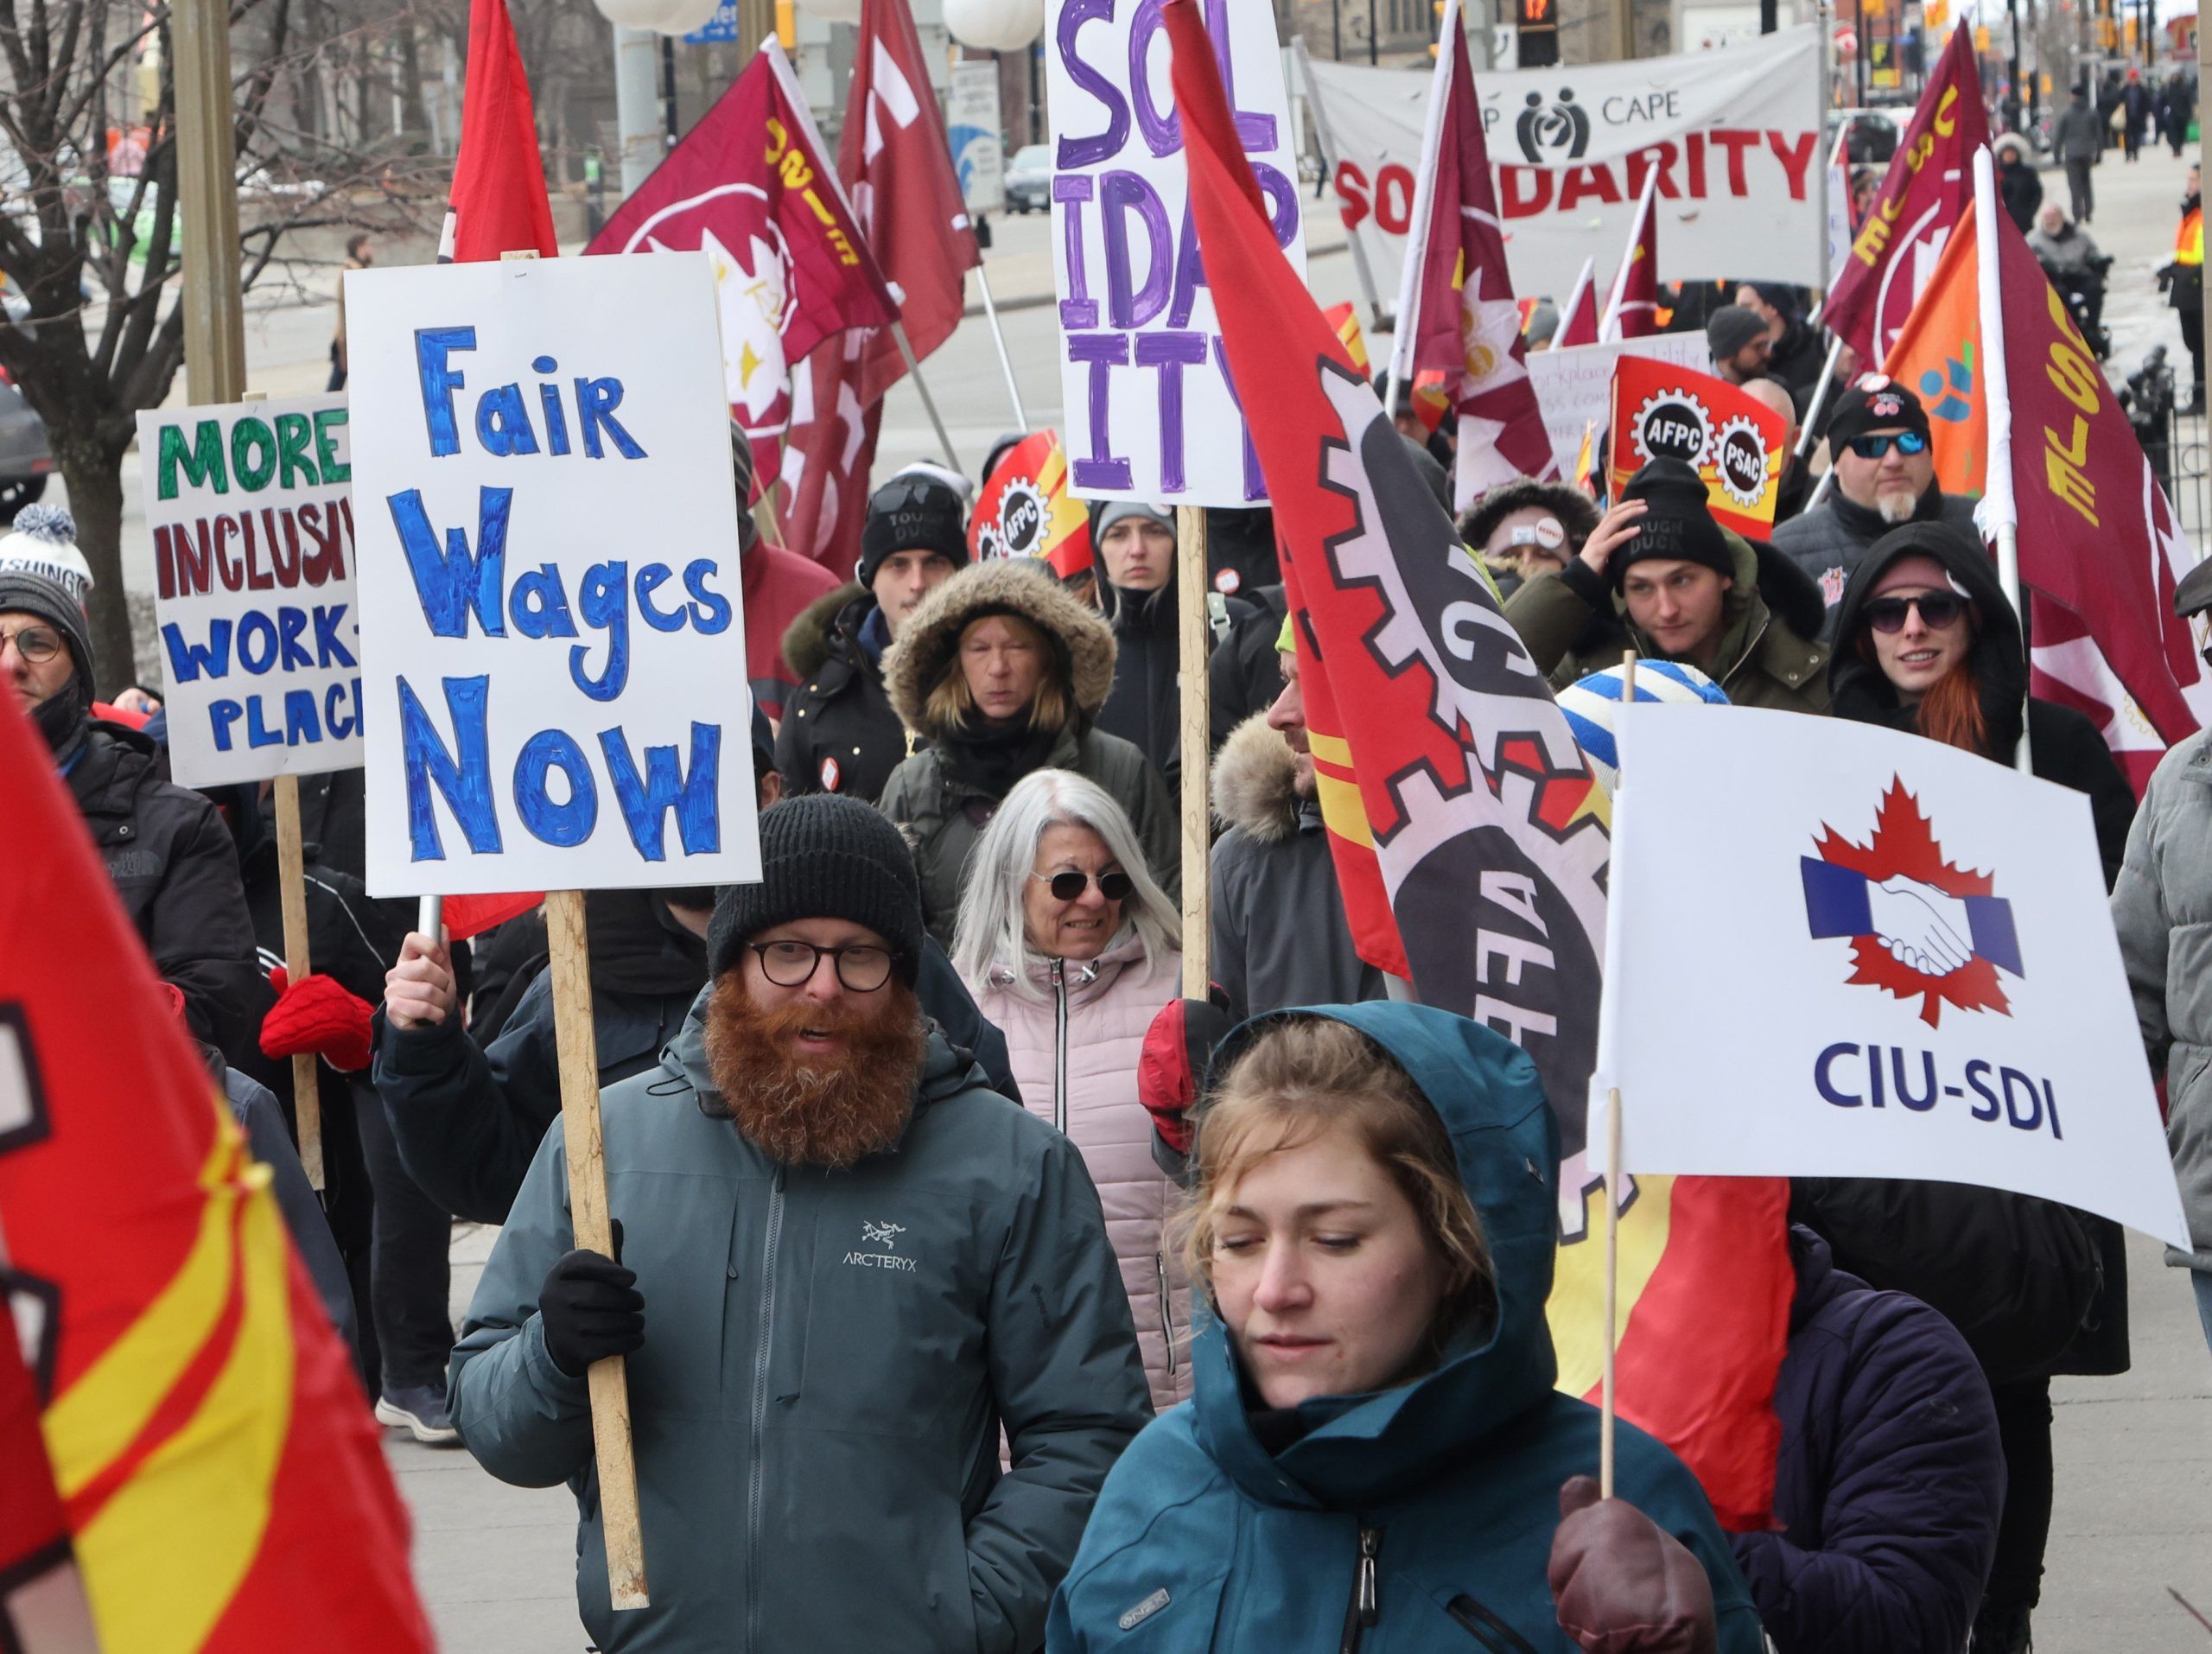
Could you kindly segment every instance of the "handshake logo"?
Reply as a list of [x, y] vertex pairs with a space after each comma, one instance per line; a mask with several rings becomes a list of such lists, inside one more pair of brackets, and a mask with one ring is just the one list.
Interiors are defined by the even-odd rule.
[[1894, 778], [1877, 813], [1875, 831], [1863, 847], [1826, 826], [1813, 855], [1800, 859], [1808, 930], [1815, 939], [1851, 938], [1854, 960], [1849, 983], [1878, 987], [1901, 999], [1921, 998], [1923, 1020], [1937, 1027], [1942, 1005], [2011, 1015], [1997, 970], [2024, 976], [2010, 900], [1994, 895], [1993, 877], [1948, 863], [1916, 801]]

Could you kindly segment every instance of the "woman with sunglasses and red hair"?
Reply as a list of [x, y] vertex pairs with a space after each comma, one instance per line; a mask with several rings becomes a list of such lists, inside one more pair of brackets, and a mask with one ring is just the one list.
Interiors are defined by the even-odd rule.
[[[2008, 1477], [1995, 1554], [1972, 1645], [1978, 1651], [2025, 1649], [2053, 1499], [2049, 1381], [2053, 1373], [2103, 1375], [2127, 1370], [2126, 1257], [2117, 1226], [2044, 1200], [1953, 1184], [1833, 1178], [1795, 1182], [1792, 1216], [1828, 1240], [1837, 1266], [1880, 1288], [1906, 1292], [1942, 1312], [1967, 1339], [1991, 1384]], [[2097, 728], [2079, 711], [2027, 696], [2028, 665], [2021, 625], [1982, 546], [1947, 523], [1920, 520], [1893, 530], [1871, 545], [1840, 598], [1831, 679], [1832, 714], [1914, 733], [2012, 765], [2024, 718], [2035, 775], [2088, 794], [2107, 887], [2119, 874], [2135, 799]]]
[[1179, 915], [1149, 870], [1138, 836], [1122, 806], [1096, 782], [1067, 770], [1035, 770], [1012, 787], [972, 851], [950, 956], [985, 1018], [1006, 1034], [1014, 1074], [1027, 1107], [1072, 1140], [1096, 1186], [1135, 1319], [1155, 1408], [1164, 1409], [1189, 1396], [1190, 1293], [1186, 1275], [1162, 1233], [1178, 1192], [1151, 1156], [1152, 1120], [1140, 1099], [1136, 1077], [1146, 1033], [1155, 1013], [1180, 995]]

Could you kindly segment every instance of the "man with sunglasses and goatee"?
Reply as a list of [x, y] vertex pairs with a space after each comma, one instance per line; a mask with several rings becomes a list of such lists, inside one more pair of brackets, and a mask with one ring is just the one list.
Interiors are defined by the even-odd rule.
[[1837, 604], [1867, 550], [1891, 530], [1910, 522], [1942, 521], [1978, 539], [1969, 498], [1945, 495], [1936, 484], [1929, 416], [1912, 391], [1878, 373], [1869, 373], [1853, 383], [1839, 398], [1826, 430], [1834, 478], [1821, 505], [1777, 527], [1772, 544], [1819, 583], [1827, 608], [1821, 640], [1834, 642]]
[[[777, 805], [760, 818], [761, 882], [724, 890], [708, 932], [709, 983], [658, 1066], [610, 1090], [602, 1113], [615, 1257], [575, 1250], [559, 1123], [550, 1129], [486, 1269], [454, 1357], [450, 1402], [464, 1443], [494, 1475], [524, 1486], [569, 1481], [579, 1498], [579, 1611], [599, 1649], [1033, 1650], [1107, 1471], [1151, 1412], [1128, 1304], [1095, 1188], [1069, 1140], [988, 1087], [979, 1069], [923, 1015], [913, 989], [925, 938], [915, 862], [896, 826], [859, 800], [819, 793]], [[595, 1359], [620, 1354], [627, 1369], [652, 1606], [616, 1614], [609, 1607], [586, 1372]]]

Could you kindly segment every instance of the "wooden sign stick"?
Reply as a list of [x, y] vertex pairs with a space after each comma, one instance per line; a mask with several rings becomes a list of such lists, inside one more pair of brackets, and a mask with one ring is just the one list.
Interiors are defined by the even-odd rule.
[[[608, 1206], [583, 893], [569, 890], [547, 893], [545, 904], [570, 1210], [575, 1247], [612, 1256], [614, 1251]], [[588, 1378], [611, 1602], [616, 1611], [649, 1606], [624, 1358], [615, 1355], [592, 1364]]]
[[1181, 902], [1183, 926], [1183, 994], [1185, 998], [1205, 1000], [1210, 989], [1210, 730], [1207, 517], [1203, 507], [1176, 507], [1179, 565], [1179, 678], [1181, 777]]
[[[286, 972], [290, 982], [300, 983], [311, 971], [297, 777], [286, 773], [274, 779], [273, 796], [278, 850], [280, 892]], [[315, 1053], [296, 1053], [291, 1059], [299, 1156], [311, 1186], [320, 1194], [327, 1189]]]
[[[1605, 1323], [1601, 1396], [1600, 1486], [1601, 1498], [1613, 1498], [1615, 1476], [1616, 1383], [1618, 1334], [1618, 1278], [1621, 1161], [1621, 1093], [1618, 1087], [1609, 1088], [1606, 1128], [1605, 1263], [1603, 1311]], [[1632, 648], [1624, 654], [1623, 708], [1635, 703], [1637, 654]]]

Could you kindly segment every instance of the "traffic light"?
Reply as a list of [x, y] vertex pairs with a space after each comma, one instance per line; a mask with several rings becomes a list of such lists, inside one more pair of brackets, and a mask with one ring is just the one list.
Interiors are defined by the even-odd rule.
[[1523, 68], [1552, 67], [1558, 62], [1556, 0], [1514, 0], [1518, 35], [1519, 66]]

